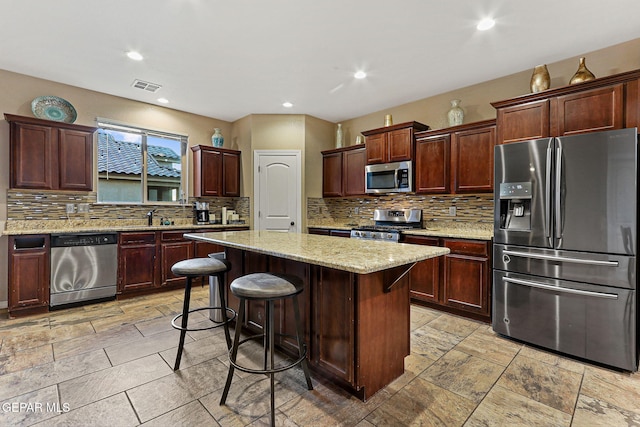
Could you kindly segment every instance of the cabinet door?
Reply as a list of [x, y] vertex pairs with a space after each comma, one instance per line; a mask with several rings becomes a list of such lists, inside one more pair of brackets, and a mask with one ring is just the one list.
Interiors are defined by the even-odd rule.
[[220, 151], [214, 150], [202, 150], [200, 152], [201, 160], [200, 158], [201, 165], [199, 173], [200, 179], [199, 185], [194, 184], [194, 193], [195, 197], [208, 196], [221, 196], [220, 192], [222, 176], [222, 156]]
[[557, 136], [569, 135], [588, 132], [620, 129], [624, 127], [623, 107], [624, 103], [623, 94], [624, 90], [623, 83], [616, 85], [594, 89], [552, 98], [551, 103], [551, 129], [552, 135]]
[[87, 191], [91, 191], [93, 187], [93, 133], [66, 129], [58, 129], [58, 153], [59, 189], [64, 190]]
[[415, 190], [418, 193], [450, 193], [450, 135], [444, 135], [430, 137], [416, 141], [416, 167]]
[[309, 228], [308, 230], [308, 234], [323, 235], [330, 235], [330, 231], [329, 229], [317, 228]]
[[488, 251], [488, 244], [484, 242], [478, 242], [462, 240], [444, 240], [444, 246], [450, 248], [451, 252], [443, 258], [444, 270], [443, 303], [447, 306], [482, 315], [489, 315], [489, 291], [490, 283]]
[[550, 136], [550, 116], [549, 101], [548, 99], [507, 107], [497, 109], [497, 143], [499, 144], [522, 141], [541, 138]]
[[[49, 302], [49, 248], [48, 235], [37, 235], [35, 236], [10, 236], [9, 241], [9, 254], [8, 277], [9, 281], [8, 294], [8, 310], [11, 315], [22, 310], [40, 308], [48, 308]], [[26, 242], [23, 248], [21, 242]]]
[[[438, 303], [440, 299], [440, 257], [434, 257], [417, 263], [410, 271], [409, 275], [410, 285], [410, 295], [412, 299]], [[407, 235], [403, 237], [403, 243], [417, 244], [433, 246], [439, 246], [439, 242], [438, 238], [432, 238]]]
[[[355, 281], [351, 273], [324, 267], [314, 266], [312, 275], [313, 287], [313, 299], [312, 303], [314, 327], [314, 332], [311, 338], [312, 351], [311, 360], [313, 364], [347, 382], [351, 384], [355, 384], [354, 373], [354, 356], [353, 352], [355, 339], [354, 324], [355, 317], [354, 286]], [[349, 286], [336, 285], [345, 283], [351, 284]]]
[[365, 168], [367, 160], [366, 157], [366, 150], [363, 146], [362, 148], [346, 151], [343, 154], [343, 174], [344, 196], [356, 196], [365, 194]]
[[57, 132], [49, 126], [17, 123], [11, 122], [11, 188], [57, 189], [57, 171], [53, 167], [53, 161], [57, 156]]
[[118, 284], [118, 293], [123, 293], [154, 288], [156, 281], [157, 274], [156, 245], [156, 239], [155, 232], [142, 232], [140, 233], [120, 233], [119, 237], [118, 258], [118, 269], [119, 273]]
[[413, 132], [412, 128], [405, 128], [390, 132], [387, 137], [388, 143], [388, 161], [391, 162], [407, 161], [412, 159], [413, 149]]
[[337, 153], [332, 153], [323, 155], [323, 197], [335, 197], [343, 195], [343, 183], [342, 178], [343, 156], [342, 151]]
[[366, 137], [366, 148], [367, 164], [383, 163], [387, 162], [387, 133], [379, 133], [381, 134], [370, 135]]
[[240, 196], [240, 154], [226, 153], [226, 152], [222, 154], [222, 168], [223, 172], [222, 183], [222, 196], [235, 197]]
[[490, 127], [457, 132], [453, 134], [451, 143], [452, 149], [452, 182], [454, 193], [491, 192], [493, 189], [495, 130], [495, 125]]
[[193, 250], [194, 252], [193, 242], [189, 240], [181, 240], [183, 241], [162, 242], [160, 246], [161, 250], [161, 286], [176, 285], [183, 285], [187, 282], [184, 276], [176, 276], [172, 273], [171, 269], [174, 264], [180, 261], [193, 258]]

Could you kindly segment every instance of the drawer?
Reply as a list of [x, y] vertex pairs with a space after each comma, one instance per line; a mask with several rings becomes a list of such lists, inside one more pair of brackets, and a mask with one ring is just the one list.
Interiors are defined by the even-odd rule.
[[447, 239], [443, 239], [443, 246], [449, 248], [452, 254], [460, 254], [467, 255], [488, 257], [489, 251], [489, 246], [488, 242], [482, 241], [465, 240], [457, 239], [453, 240]]
[[421, 236], [411, 235], [403, 235], [401, 238], [401, 243], [415, 244], [433, 246], [439, 246], [439, 238]]
[[188, 229], [183, 230], [161, 231], [161, 241], [165, 242], [166, 241], [178, 241], [185, 240], [184, 235], [186, 233], [192, 232], [192, 230], [186, 230]]
[[120, 232], [119, 235], [119, 244], [122, 245], [134, 244], [151, 243], [155, 244], [155, 232]]

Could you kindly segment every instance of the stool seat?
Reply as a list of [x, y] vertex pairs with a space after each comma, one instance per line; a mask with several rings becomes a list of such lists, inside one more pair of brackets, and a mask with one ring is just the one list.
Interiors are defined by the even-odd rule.
[[223, 259], [211, 258], [196, 258], [192, 259], [189, 259], [177, 262], [172, 266], [171, 270], [174, 275], [181, 276], [207, 276], [222, 272], [226, 272], [230, 267], [230, 263]]
[[233, 294], [238, 297], [248, 299], [263, 299], [265, 300], [286, 298], [301, 293], [305, 287], [303, 283], [297, 276], [281, 275], [277, 275], [270, 273], [253, 273], [235, 279], [230, 285], [230, 289]]

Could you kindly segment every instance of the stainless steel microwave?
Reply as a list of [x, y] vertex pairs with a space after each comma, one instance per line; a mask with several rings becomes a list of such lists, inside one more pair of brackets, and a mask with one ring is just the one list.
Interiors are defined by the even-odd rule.
[[412, 161], [404, 161], [391, 163], [369, 165], [365, 166], [365, 192], [369, 194], [391, 193], [404, 192], [413, 192], [413, 186]]

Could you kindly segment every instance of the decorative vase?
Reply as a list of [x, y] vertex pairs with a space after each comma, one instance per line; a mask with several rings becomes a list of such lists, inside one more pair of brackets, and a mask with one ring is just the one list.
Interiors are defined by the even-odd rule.
[[532, 76], [531, 75], [530, 88], [532, 93], [535, 93], [546, 90], [550, 87], [550, 76], [546, 64], [542, 65], [535, 66]]
[[343, 125], [339, 124], [337, 125], [336, 138], [336, 148], [340, 148], [343, 147], [344, 143], [344, 138], [342, 126]]
[[579, 60], [579, 68], [570, 80], [570, 84], [574, 84], [595, 79], [595, 75], [589, 70], [587, 68], [585, 64], [585, 58], [582, 56]]
[[387, 127], [393, 125], [393, 121], [392, 116], [391, 114], [387, 114], [386, 116], [385, 114], [385, 121], [384, 126]]
[[211, 139], [212, 141], [212, 145], [215, 147], [222, 147], [224, 143], [224, 138], [221, 132], [220, 128], [214, 128], [214, 134], [213, 134]]
[[464, 112], [459, 105], [461, 101], [456, 99], [451, 101], [451, 108], [447, 114], [449, 125], [450, 126], [462, 125], [464, 117]]

